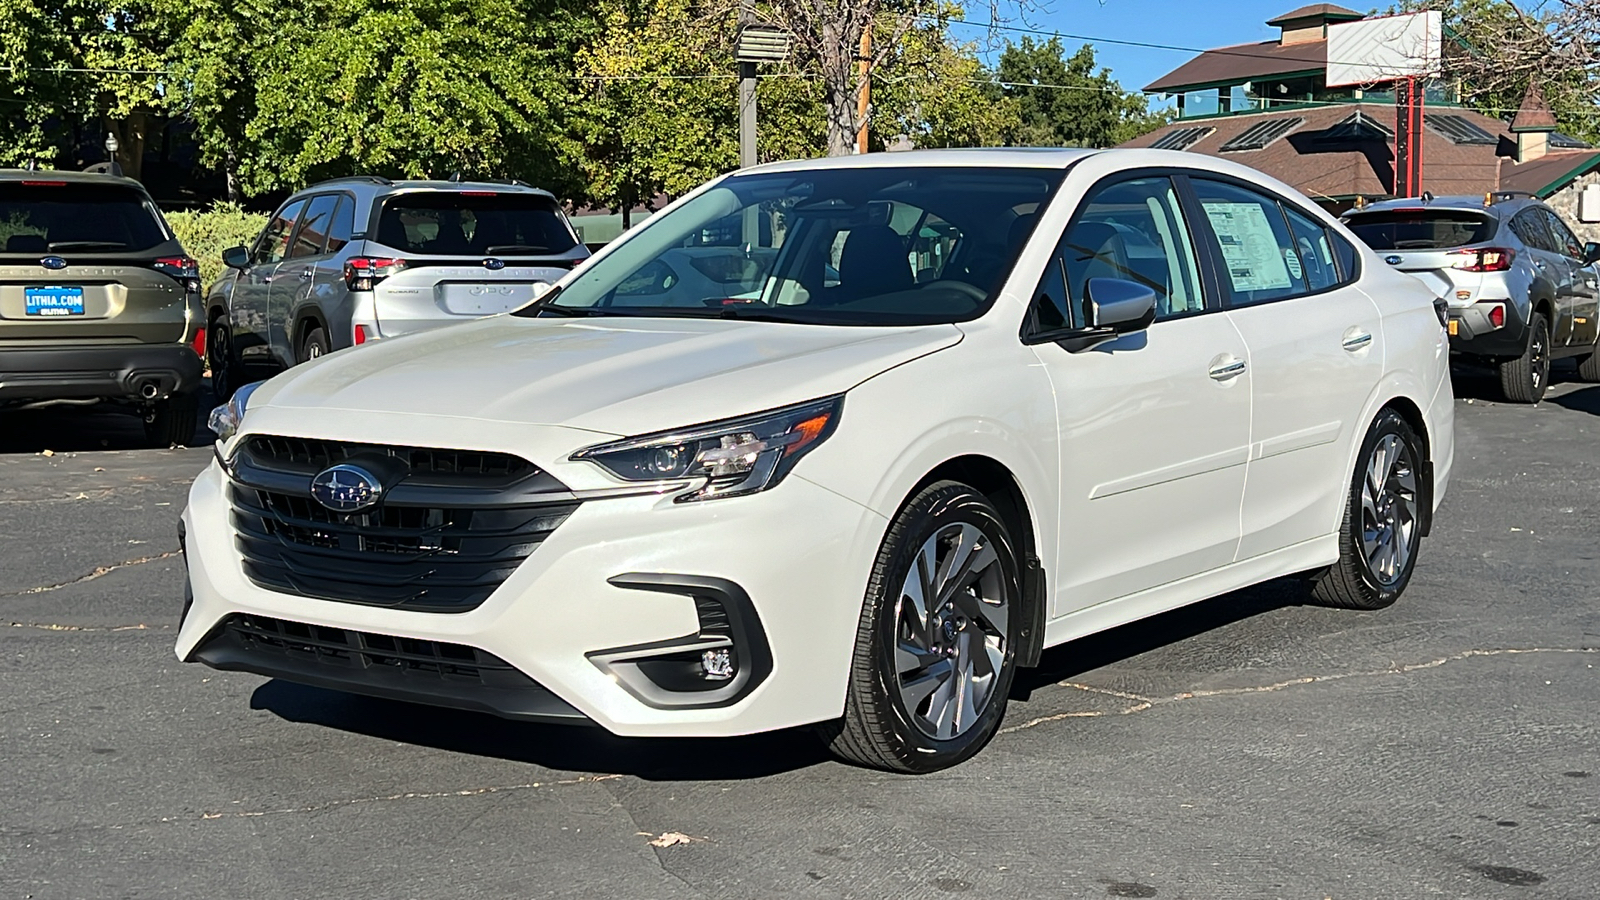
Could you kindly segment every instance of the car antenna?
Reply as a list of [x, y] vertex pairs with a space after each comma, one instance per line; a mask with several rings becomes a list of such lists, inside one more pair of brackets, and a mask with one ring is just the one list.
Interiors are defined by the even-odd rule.
[[1431, 203], [1434, 198], [1430, 191], [1424, 191], [1421, 196], [1421, 201], [1425, 204]]
[[459, 170], [452, 173], [448, 180], [455, 183], [460, 183], [462, 180], [462, 174]]

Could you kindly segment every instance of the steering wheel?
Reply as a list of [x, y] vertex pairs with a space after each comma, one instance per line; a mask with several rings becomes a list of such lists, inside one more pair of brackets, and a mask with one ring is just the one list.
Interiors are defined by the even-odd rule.
[[975, 302], [981, 303], [989, 297], [987, 292], [971, 284], [959, 280], [949, 279], [929, 282], [920, 286], [921, 291], [936, 288], [941, 288], [953, 290], [964, 295]]

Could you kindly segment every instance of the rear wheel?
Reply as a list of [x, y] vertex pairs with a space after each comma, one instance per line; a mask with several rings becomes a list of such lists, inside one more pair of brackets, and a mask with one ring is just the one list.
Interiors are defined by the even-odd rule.
[[1548, 324], [1543, 314], [1535, 312], [1529, 326], [1530, 335], [1528, 344], [1522, 356], [1500, 363], [1498, 368], [1503, 393], [1508, 402], [1537, 404], [1543, 397], [1547, 388], [1550, 366], [1549, 348], [1550, 340]]
[[1021, 616], [1019, 570], [1013, 541], [1001, 516], [982, 494], [965, 484], [943, 480], [920, 491], [897, 516], [881, 548], [870, 580], [860, 623], [843, 719], [822, 727], [832, 752], [849, 762], [895, 772], [926, 773], [952, 766], [977, 753], [992, 737], [1001, 721], [1015, 671], [1015, 642]]
[[324, 330], [319, 326], [311, 329], [304, 338], [301, 347], [300, 362], [305, 362], [316, 359], [330, 351], [329, 343]]
[[1600, 352], [1594, 352], [1589, 355], [1581, 358], [1578, 364], [1578, 376], [1582, 381], [1591, 383], [1600, 382]]
[[1406, 420], [1392, 409], [1383, 409], [1365, 437], [1351, 484], [1339, 536], [1340, 559], [1316, 579], [1312, 596], [1326, 606], [1367, 610], [1385, 608], [1396, 601], [1410, 580], [1421, 539], [1422, 505], [1426, 496], [1422, 488], [1421, 442]]
[[198, 409], [198, 396], [192, 393], [172, 395], [155, 403], [144, 412], [144, 428], [147, 441], [150, 445], [160, 448], [188, 445], [196, 432]]

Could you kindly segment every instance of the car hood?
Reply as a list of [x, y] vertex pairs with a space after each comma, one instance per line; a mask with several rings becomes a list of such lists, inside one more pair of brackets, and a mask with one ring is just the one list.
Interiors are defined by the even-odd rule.
[[895, 366], [958, 343], [963, 333], [953, 325], [874, 328], [690, 319], [593, 318], [577, 320], [499, 316], [430, 332], [383, 341], [335, 353], [286, 372], [261, 389], [251, 404], [288, 411], [341, 409], [570, 427], [617, 435], [640, 434], [745, 414], [839, 393]]

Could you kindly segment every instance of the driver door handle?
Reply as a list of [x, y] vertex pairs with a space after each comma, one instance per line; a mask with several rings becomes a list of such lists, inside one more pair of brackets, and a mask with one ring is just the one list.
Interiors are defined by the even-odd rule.
[[306, 267], [300, 273], [300, 279], [311, 279], [314, 273], [312, 268]]
[[1345, 336], [1342, 342], [1342, 347], [1347, 351], [1354, 352], [1369, 346], [1373, 340], [1373, 336], [1369, 333], [1357, 331]]
[[1245, 360], [1234, 358], [1228, 358], [1221, 360], [1215, 361], [1209, 371], [1209, 377], [1218, 381], [1225, 381], [1243, 374], [1247, 368]]

